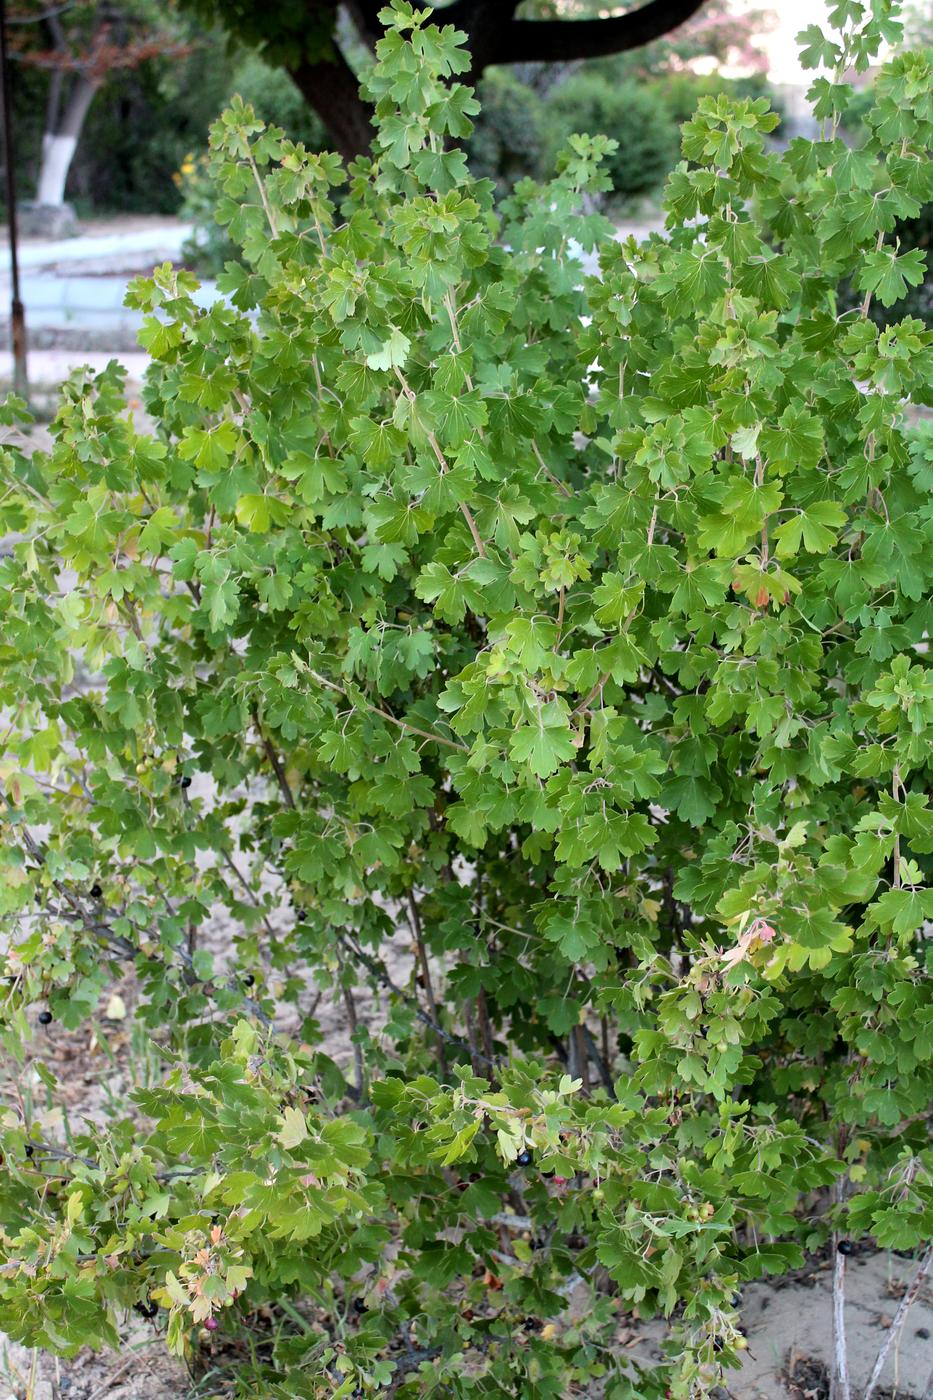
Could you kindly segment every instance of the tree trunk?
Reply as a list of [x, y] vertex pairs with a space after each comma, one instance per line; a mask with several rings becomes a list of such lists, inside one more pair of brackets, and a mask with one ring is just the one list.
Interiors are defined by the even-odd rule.
[[36, 199], [36, 203], [41, 206], [59, 207], [64, 203], [66, 180], [83, 125], [98, 85], [79, 73], [75, 78], [61, 121], [44, 133]]
[[374, 132], [371, 107], [360, 95], [358, 78], [337, 49], [331, 61], [306, 62], [290, 70], [293, 79], [306, 101], [321, 119], [337, 152], [347, 161], [369, 154]]

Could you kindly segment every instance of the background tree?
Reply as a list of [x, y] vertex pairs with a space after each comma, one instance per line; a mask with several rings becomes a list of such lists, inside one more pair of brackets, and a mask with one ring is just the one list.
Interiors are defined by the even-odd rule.
[[145, 3], [117, 6], [97, 0], [54, 8], [42, 5], [41, 0], [30, 0], [29, 5], [14, 12], [9, 19], [14, 55], [23, 64], [48, 73], [43, 140], [36, 185], [36, 204], [53, 209], [63, 206], [69, 170], [94, 97], [112, 74], [137, 68], [160, 55], [181, 56], [188, 46], [175, 35], [167, 31], [157, 9]]
[[[270, 8], [263, 0], [188, 0], [205, 21], [221, 23], [233, 37], [259, 50], [267, 60], [288, 70], [311, 107], [325, 123], [333, 146], [348, 160], [369, 150], [373, 133], [370, 107], [361, 96], [352, 59], [355, 44], [371, 49], [382, 34], [382, 0], [354, 0], [342, 7], [334, 0], [296, 0]], [[438, 8], [438, 18], [465, 33], [472, 82], [491, 66], [524, 62], [548, 63], [601, 57], [642, 47], [680, 27], [701, 9], [705, 0], [654, 0], [616, 16], [593, 18], [589, 4], [569, 3], [522, 5], [519, 0], [458, 0]], [[349, 16], [350, 24], [338, 24], [341, 8]]]

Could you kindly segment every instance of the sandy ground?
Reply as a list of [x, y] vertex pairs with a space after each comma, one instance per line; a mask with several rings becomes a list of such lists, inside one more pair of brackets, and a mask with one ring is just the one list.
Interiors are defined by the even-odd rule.
[[[825, 1375], [831, 1358], [832, 1310], [831, 1267], [828, 1262], [804, 1279], [757, 1283], [746, 1290], [742, 1311], [749, 1342], [745, 1365], [729, 1388], [736, 1400], [783, 1400], [787, 1395], [804, 1397], [815, 1382], [817, 1400], [822, 1396], [819, 1362]], [[853, 1397], [860, 1397], [905, 1287], [916, 1271], [912, 1261], [884, 1253], [864, 1252], [852, 1256], [847, 1270], [847, 1338]], [[875, 1396], [920, 1400], [933, 1372], [933, 1290], [928, 1284], [911, 1307], [897, 1345], [893, 1346]], [[787, 1381], [787, 1373], [797, 1373], [797, 1387]]]
[[121, 1353], [105, 1357], [87, 1351], [67, 1363], [45, 1355], [35, 1358], [33, 1353], [19, 1346], [0, 1346], [0, 1400], [185, 1400], [193, 1394], [188, 1374], [182, 1365], [169, 1356], [160, 1337], [138, 1331], [128, 1338]]
[[[811, 1261], [795, 1275], [756, 1282], [744, 1289], [740, 1311], [749, 1346], [741, 1369], [730, 1374], [726, 1388], [716, 1393], [724, 1400], [829, 1400], [829, 1379], [832, 1350], [832, 1267], [829, 1259]], [[860, 1400], [905, 1288], [915, 1274], [915, 1262], [865, 1247], [850, 1258], [846, 1281], [847, 1351], [853, 1400]], [[891, 1349], [874, 1394], [874, 1400], [930, 1400], [933, 1390], [926, 1390], [933, 1378], [933, 1286], [922, 1289], [909, 1311], [898, 1342]], [[662, 1324], [633, 1325], [627, 1345], [642, 1358], [661, 1360]]]

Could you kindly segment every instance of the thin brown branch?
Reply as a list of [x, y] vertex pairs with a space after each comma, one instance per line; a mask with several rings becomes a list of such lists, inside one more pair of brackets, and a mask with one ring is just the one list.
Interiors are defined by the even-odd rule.
[[[166, 959], [154, 953], [145, 954], [127, 938], [115, 932], [105, 920], [87, 912], [82, 903], [68, 885], [53, 877], [51, 884], [70, 908], [53, 910], [56, 918], [73, 919], [98, 936], [114, 951], [126, 958], [145, 956], [169, 968], [175, 960], [181, 965], [183, 978], [190, 984], [202, 982], [194, 970], [193, 958], [184, 947], [173, 948], [174, 959]], [[266, 1027], [272, 1026], [270, 1019], [255, 1000], [245, 995], [236, 979], [231, 977], [222, 984], [229, 990], [236, 991], [242, 998], [243, 1004]], [[21, 825], [18, 829], [22, 835], [24, 845], [37, 864], [45, 865], [45, 853], [25, 826]], [[143, 939], [150, 938], [150, 931], [136, 928]], [[4, 791], [3, 796], [10, 809], [15, 810], [14, 805]], [[212, 980], [211, 985], [222, 985]]]
[[575, 715], [584, 711], [588, 708], [591, 702], [602, 690], [610, 678], [610, 672], [605, 672], [591, 689], [585, 698], [573, 709], [572, 714]]
[[[424, 940], [419, 908], [412, 891], [408, 893], [408, 906], [418, 961], [430, 1012], [435, 1023], [440, 1025], [440, 1016], [433, 988], [433, 983]], [[438, 1056], [442, 1078], [446, 1079], [448, 1072], [443, 1037], [438, 1036]]]
[[[336, 937], [347, 952], [364, 966], [375, 979], [411, 1008], [418, 1019], [451, 1045], [469, 1052], [471, 1048], [469, 1044], [449, 1032], [438, 1023], [434, 1022], [415, 997], [408, 994], [393, 981], [384, 964], [373, 958], [351, 941], [347, 935], [338, 931]], [[495, 1058], [488, 1059], [477, 1050], [477, 1058], [494, 1068], [500, 1062]]]
[[351, 988], [343, 983], [341, 989], [350, 1029], [350, 1038], [353, 1049], [355, 1082], [358, 1101], [362, 1104], [365, 1099], [365, 1073], [362, 1049], [357, 1038], [359, 1023], [356, 1007]]
[[[396, 717], [388, 711], [364, 699], [363, 703], [366, 709], [402, 729], [425, 739], [465, 753], [470, 753], [470, 747], [447, 738], [435, 732], [422, 729]], [[308, 672], [319, 684], [349, 699], [351, 698], [345, 688], [309, 667]]]
[[283, 767], [273, 744], [263, 729], [258, 712], [254, 708], [253, 713], [254, 723], [259, 734], [263, 747], [274, 773], [285, 803], [290, 809], [294, 809], [296, 804]]

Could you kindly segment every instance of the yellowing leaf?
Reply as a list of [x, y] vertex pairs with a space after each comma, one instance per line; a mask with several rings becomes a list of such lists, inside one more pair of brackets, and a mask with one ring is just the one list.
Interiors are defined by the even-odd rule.
[[293, 1107], [287, 1107], [281, 1117], [282, 1127], [275, 1137], [285, 1149], [292, 1149], [296, 1147], [308, 1137], [307, 1127], [304, 1115], [297, 1109]]

